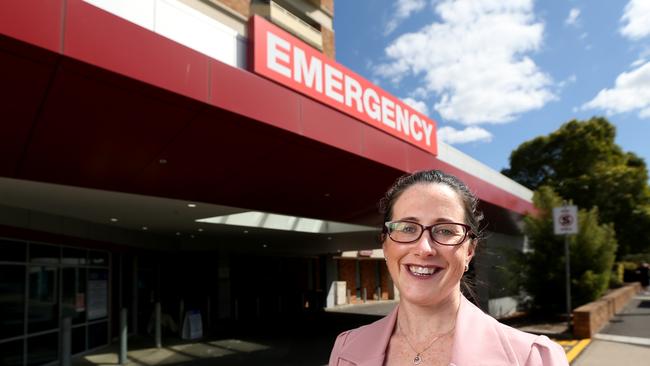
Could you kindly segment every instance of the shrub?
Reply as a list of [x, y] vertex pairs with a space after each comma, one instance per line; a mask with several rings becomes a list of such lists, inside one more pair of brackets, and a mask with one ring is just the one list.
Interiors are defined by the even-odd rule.
[[[553, 234], [553, 226], [552, 209], [562, 205], [562, 199], [549, 187], [542, 187], [535, 192], [533, 200], [539, 212], [534, 216], [526, 216], [524, 223], [524, 231], [527, 236], [531, 251], [514, 257], [516, 262], [511, 268], [520, 273], [520, 287], [531, 300], [529, 304], [532, 310], [545, 313], [557, 313], [566, 311], [565, 282], [565, 270], [564, 237]], [[597, 207], [588, 211], [580, 209], [578, 214], [579, 230], [578, 234], [569, 236], [571, 276], [572, 308], [594, 300], [601, 296], [608, 289], [617, 246], [613, 225], [609, 224], [599, 224]]]

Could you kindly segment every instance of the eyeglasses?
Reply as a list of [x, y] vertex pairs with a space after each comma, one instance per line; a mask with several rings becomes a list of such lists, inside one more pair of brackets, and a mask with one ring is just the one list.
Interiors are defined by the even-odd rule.
[[394, 221], [385, 223], [385, 231], [392, 240], [398, 243], [412, 243], [418, 241], [421, 237], [424, 231], [429, 231], [430, 236], [437, 244], [448, 246], [454, 246], [462, 244], [468, 236], [475, 239], [475, 235], [471, 231], [471, 227], [465, 224], [459, 223], [448, 222], [425, 226], [416, 222], [408, 221]]

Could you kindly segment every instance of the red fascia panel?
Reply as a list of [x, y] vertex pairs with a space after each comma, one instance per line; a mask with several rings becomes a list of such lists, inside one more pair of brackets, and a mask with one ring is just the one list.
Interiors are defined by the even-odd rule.
[[301, 96], [301, 132], [303, 136], [355, 154], [361, 156], [363, 155], [363, 143], [365, 126], [358, 121], [346, 115], [331, 108], [321, 104], [307, 97]]
[[79, 0], [68, 0], [65, 22], [64, 47], [63, 53], [68, 56], [170, 91], [204, 102], [208, 101], [208, 57], [148, 30]]
[[55, 52], [61, 52], [62, 20], [65, 5], [63, 0], [2, 0], [0, 3], [0, 33]]
[[299, 94], [256, 75], [241, 69], [235, 68], [215, 60], [210, 60], [210, 94], [209, 103], [213, 105], [295, 133], [300, 135], [300, 98], [303, 98]]
[[416, 148], [405, 142], [389, 135], [372, 127], [366, 127], [364, 130], [363, 155], [367, 158], [402, 171], [407, 171], [408, 161], [406, 153], [407, 149]]

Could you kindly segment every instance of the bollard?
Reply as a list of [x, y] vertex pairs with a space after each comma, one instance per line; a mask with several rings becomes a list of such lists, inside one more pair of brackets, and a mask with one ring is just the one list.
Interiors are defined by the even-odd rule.
[[61, 366], [70, 366], [71, 362], [71, 333], [72, 319], [69, 317], [63, 318], [61, 334], [62, 340]]
[[178, 326], [179, 333], [179, 337], [183, 338], [182, 337], [182, 333], [184, 318], [184, 301], [185, 300], [181, 299], [179, 305], [179, 328]]
[[161, 347], [162, 349], [161, 342], [161, 305], [158, 301], [155, 305], [155, 340], [156, 348], [160, 349]]
[[363, 303], [366, 303], [367, 301], [367, 291], [366, 287], [363, 287], [362, 290], [362, 295]]
[[119, 355], [119, 359], [118, 363], [124, 366], [127, 362], [127, 337], [128, 333], [127, 328], [127, 309], [123, 308], [120, 313], [120, 342]]
[[351, 291], [352, 290], [348, 289], [346, 291], [346, 303], [349, 304], [350, 304], [351, 298]]

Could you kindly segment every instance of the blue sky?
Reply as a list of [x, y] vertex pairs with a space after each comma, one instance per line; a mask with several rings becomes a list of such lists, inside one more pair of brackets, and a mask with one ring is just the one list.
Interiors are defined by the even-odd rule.
[[335, 4], [336, 60], [425, 113], [438, 123], [438, 134], [448, 143], [497, 170], [507, 167], [510, 152], [523, 142], [553, 131], [570, 119], [587, 119], [593, 116], [604, 116], [617, 126], [617, 142], [626, 151], [634, 152], [650, 164], [650, 0], [364, 0], [337, 0]]

